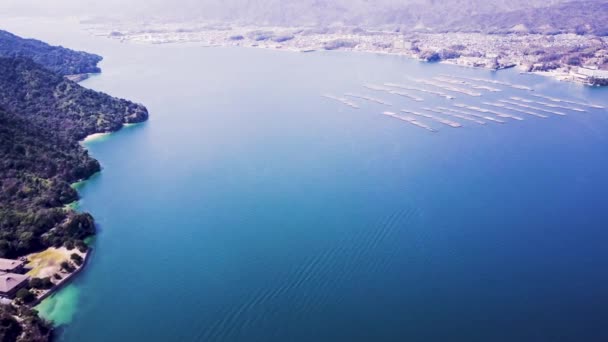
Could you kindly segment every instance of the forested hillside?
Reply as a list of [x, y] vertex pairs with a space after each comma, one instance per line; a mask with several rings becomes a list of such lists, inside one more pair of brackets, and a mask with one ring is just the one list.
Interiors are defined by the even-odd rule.
[[102, 57], [94, 54], [72, 50], [58, 46], [52, 46], [41, 41], [33, 39], [25, 39], [17, 36], [5, 31], [0, 30], [0, 57], [23, 57], [28, 58], [50, 70], [62, 75], [66, 75], [88, 73], [97, 73], [101, 71], [97, 65], [102, 59]]
[[[69, 74], [99, 72], [97, 65], [102, 57], [82, 52], [78, 52], [60, 47], [53, 47], [40, 41], [23, 39], [0, 30], [0, 257], [15, 258], [51, 246], [74, 245], [84, 245], [83, 239], [95, 233], [94, 220], [90, 214], [74, 212], [65, 206], [78, 198], [78, 194], [69, 184], [88, 177], [100, 170], [100, 166], [78, 142], [88, 135], [94, 133], [116, 131], [126, 123], [144, 122], [148, 117], [147, 109], [141, 105], [87, 89], [65, 78]], [[0, 305], [0, 341], [47, 341], [51, 339], [51, 326], [39, 318], [35, 312], [27, 307], [14, 307], [10, 305]]]
[[87, 135], [98, 132], [117, 131], [125, 123], [141, 122], [147, 119], [147, 111], [143, 106], [84, 88], [38, 65], [31, 60], [19, 58], [0, 58], [0, 256], [14, 257], [52, 245], [59, 246], [69, 241], [78, 242], [95, 231], [91, 215], [64, 210], [63, 206], [77, 199], [77, 194], [69, 184], [88, 177], [100, 169], [99, 163], [88, 155], [78, 142]]

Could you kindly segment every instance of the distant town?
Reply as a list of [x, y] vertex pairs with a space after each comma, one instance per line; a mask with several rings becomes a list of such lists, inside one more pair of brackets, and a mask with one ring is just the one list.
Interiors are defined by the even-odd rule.
[[513, 27], [510, 33], [502, 34], [467, 33], [454, 32], [446, 33], [408, 33], [366, 30], [359, 28], [295, 28], [234, 26], [196, 23], [188, 24], [159, 23], [129, 24], [88, 23], [89, 30], [97, 35], [107, 36], [122, 41], [159, 44], [168, 43], [199, 43], [209, 46], [239, 46], [278, 49], [305, 52], [320, 50], [345, 50], [402, 55], [430, 62], [441, 62], [496, 70], [517, 67], [523, 72], [531, 72], [554, 77], [561, 80], [600, 86], [608, 86], [608, 38], [570, 33], [552, 34], [532, 34], [527, 32], [525, 27]]

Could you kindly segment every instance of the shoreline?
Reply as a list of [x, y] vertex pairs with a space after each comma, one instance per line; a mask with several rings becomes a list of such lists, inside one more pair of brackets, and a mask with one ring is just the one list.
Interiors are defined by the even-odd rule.
[[583, 86], [592, 87], [605, 87], [602, 85], [596, 85], [588, 83], [572, 74], [557, 70], [541, 71], [527, 71], [524, 65], [510, 65], [506, 67], [492, 68], [485, 66], [478, 66], [460, 62], [458, 59], [447, 59], [436, 62], [432, 62], [416, 56], [407, 53], [376, 50], [355, 49], [349, 48], [332, 49], [316, 48], [306, 49], [284, 48], [280, 46], [243, 45], [231, 44], [218, 44], [210, 45], [200, 41], [184, 42], [153, 42], [129, 41], [129, 43], [146, 45], [150, 44], [155, 45], [176, 45], [191, 44], [206, 48], [243, 48], [267, 50], [290, 53], [304, 53], [335, 52], [356, 53], [373, 54], [381, 56], [391, 56], [404, 57], [418, 62], [431, 64], [436, 63], [472, 69], [494, 72], [499, 72], [504, 70], [515, 69], [521, 74], [535, 75], [552, 79], [561, 82], [566, 82]]
[[72, 272], [65, 274], [65, 276], [50, 288], [42, 291], [35, 301], [29, 304], [30, 306], [34, 308], [40, 304], [49, 297], [54, 295], [60, 291], [61, 289], [70, 284], [77, 275], [82, 272], [90, 260], [90, 256], [93, 251], [93, 248], [89, 246], [87, 251], [83, 253], [78, 253], [83, 255], [83, 260], [81, 265], [76, 265], [75, 269]]
[[94, 141], [99, 140], [103, 138], [108, 136], [114, 132], [103, 132], [101, 133], [94, 133], [87, 136], [84, 139], [80, 140], [80, 143], [83, 144]]
[[[75, 270], [67, 275], [59, 282], [49, 289], [33, 302], [26, 305], [38, 311], [41, 317], [47, 321], [55, 328], [67, 324], [66, 316], [70, 322], [74, 313], [69, 312], [68, 306], [73, 306], [70, 301], [75, 299], [66, 297], [67, 298], [60, 297], [63, 290], [70, 289], [70, 286], [85, 269], [89, 264], [94, 252], [94, 246], [90, 242], [86, 242], [95, 239], [96, 233], [87, 237], [85, 241], [88, 247], [87, 252], [83, 254], [83, 261], [80, 266], [76, 266]], [[108, 138], [113, 134], [120, 131], [125, 128], [135, 127], [140, 125], [147, 121], [147, 119], [143, 122], [125, 123], [116, 130], [108, 132], [99, 132], [90, 134], [78, 142], [83, 148], [87, 150], [87, 144], [101, 142]], [[101, 170], [92, 174], [85, 178], [75, 181], [71, 185], [80, 195], [79, 188], [83, 186], [96, 175], [103, 171]], [[48, 300], [56, 300], [52, 305], [53, 309], [58, 306], [63, 309], [58, 312], [54, 311], [46, 312], [38, 308], [46, 304]], [[80, 196], [79, 199], [65, 206], [64, 210], [78, 211]], [[72, 298], [75, 291], [71, 291]], [[62, 303], [67, 300], [69, 304]], [[67, 308], [68, 312], [64, 312]]]
[[[93, 142], [102, 140], [123, 129], [124, 128], [133, 127], [142, 123], [144, 122], [140, 122], [138, 123], [123, 123], [121, 127], [117, 130], [116, 131], [104, 132], [93, 133], [88, 135], [84, 138], [78, 142], [82, 145]], [[84, 181], [87, 179], [82, 179], [72, 184], [74, 184], [79, 183]]]
[[[51, 288], [45, 292], [33, 302], [27, 305], [34, 308], [44, 303], [44, 301], [49, 298], [60, 293], [60, 291], [73, 282], [77, 275], [83, 271], [90, 261], [93, 250], [93, 247], [89, 245], [87, 252], [84, 253], [82, 265], [76, 267], [74, 271], [70, 273]], [[86, 149], [86, 144], [93, 142], [100, 141], [119, 131], [123, 128], [137, 126], [143, 122], [138, 123], [125, 123], [118, 130], [110, 132], [103, 132], [93, 133], [87, 136], [79, 142], [82, 147]], [[85, 178], [72, 183], [71, 186], [77, 190], [95, 175], [102, 171], [99, 171]], [[79, 200], [78, 200], [65, 206], [66, 210], [76, 211]], [[55, 328], [53, 320], [46, 317], [42, 317], [51, 322]], [[94, 238], [95, 234], [86, 238], [89, 239]]]
[[[589, 86], [608, 86], [608, 65], [600, 62], [608, 57], [604, 47], [608, 42], [608, 38], [600, 36], [565, 33], [550, 36], [536, 33], [520, 34], [509, 33], [501, 34], [491, 34], [476, 32], [448, 32], [444, 33], [402, 32], [370, 29], [354, 29], [350, 27], [339, 27], [321, 30], [309, 27], [255, 26], [247, 25], [231, 25], [224, 29], [217, 29], [197, 21], [176, 23], [158, 21], [142, 26], [138, 23], [102, 22], [82, 25], [89, 34], [121, 42], [140, 44], [194, 44], [206, 47], [245, 47], [304, 53], [319, 51], [335, 51], [358, 52], [407, 57], [419, 61], [444, 63], [465, 67], [496, 71], [513, 68], [518, 68], [521, 72]], [[570, 51], [581, 46], [586, 46], [590, 52], [588, 57], [579, 57], [578, 64], [568, 63], [569, 58], [579, 56]], [[542, 53], [530, 54], [526, 52], [530, 46], [537, 46]], [[559, 51], [557, 59], [552, 55]]]

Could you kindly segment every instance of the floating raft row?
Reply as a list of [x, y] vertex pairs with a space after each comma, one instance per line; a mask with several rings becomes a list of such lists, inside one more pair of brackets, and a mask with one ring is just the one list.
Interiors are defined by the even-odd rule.
[[407, 122], [413, 125], [427, 130], [431, 132], [437, 132], [436, 130], [429, 126], [423, 123], [418, 121], [414, 118], [409, 116], [400, 116], [393, 112], [386, 111], [381, 114], [391, 117]]
[[[484, 117], [483, 115], [479, 115], [449, 108], [438, 106], [437, 109], [444, 111], [445, 115], [450, 114], [456, 117], [458, 117], [462, 118], [466, 120], [473, 121], [479, 124], [485, 125], [487, 123], [484, 121], [479, 119], [485, 119], [489, 121], [494, 121], [495, 119], [491, 117]], [[451, 113], [446, 113], [449, 112]]]
[[536, 104], [551, 108], [555, 108], [568, 110], [582, 112], [586, 112], [586, 110], [580, 108], [565, 106], [548, 103], [541, 101], [532, 100], [514, 96], [513, 95], [510, 99], [522, 102]]
[[554, 108], [562, 109], [580, 112], [587, 112], [587, 110], [575, 107], [573, 107], [558, 105], [553, 104], [540, 101], [538, 101], [534, 103], [536, 103], [547, 107]]
[[470, 117], [462, 114], [452, 113], [448, 113], [444, 110], [441, 110], [441, 108], [437, 107], [437, 109], [429, 108], [424, 107], [426, 108], [421, 108], [424, 110], [448, 116], [454, 117], [468, 121], [474, 122], [478, 124], [485, 125], [486, 123], [485, 121], [479, 120], [473, 117]]
[[438, 122], [451, 127], [454, 128], [458, 128], [463, 126], [460, 123], [446, 119], [442, 118], [429, 114], [421, 113], [419, 112], [402, 109], [401, 112], [408, 114], [424, 117]]
[[381, 91], [388, 92], [392, 91], [392, 89], [384, 86], [381, 86], [373, 84], [364, 84], [363, 87], [372, 90], [377, 91]]
[[364, 87], [371, 90], [377, 91], [381, 91], [386, 92], [390, 94], [397, 95], [419, 102], [423, 101], [425, 100], [421, 98], [410, 94], [398, 91], [395, 91], [394, 89], [384, 86], [375, 85], [371, 84], [365, 84]]
[[[469, 108], [476, 108], [464, 105], [455, 104], [454, 106], [460, 108], [460, 109], [445, 108], [450, 111], [461, 114], [468, 115], [476, 117], [490, 121], [498, 123], [505, 123], [505, 121], [496, 118], [488, 115], [487, 114], [486, 112], [480, 112], [484, 114], [482, 114], [474, 113], [461, 110], [462, 108], [471, 110], [473, 110]], [[445, 107], [438, 107], [443, 109]]]
[[[490, 113], [495, 115], [499, 117], [512, 119], [514, 120], [521, 121], [525, 120], [522, 117], [502, 112], [497, 111], [494, 109], [475, 107], [477, 106], [468, 106], [469, 109], [473, 110], [477, 110], [482, 113]], [[482, 104], [488, 105], [492, 106], [492, 104], [488, 102], [482, 102]]]
[[[395, 118], [431, 132], [438, 132], [434, 128], [427, 124], [428, 120], [420, 120], [419, 117], [431, 120], [453, 128], [458, 128], [464, 126], [458, 121], [462, 120], [482, 125], [492, 122], [503, 124], [507, 122], [503, 118], [522, 121], [523, 117], [515, 114], [520, 113], [541, 118], [548, 118], [548, 114], [566, 116], [569, 111], [582, 112], [587, 112], [588, 108], [605, 109], [600, 105], [561, 99], [540, 94], [531, 94], [527, 96], [509, 96], [488, 101], [480, 101], [482, 107], [460, 103], [451, 104], [453, 106], [418, 107], [413, 110], [403, 109], [397, 112], [387, 111], [381, 114]], [[482, 92], [477, 92], [472, 89], [494, 92], [499, 92], [503, 90], [491, 86], [472, 83], [477, 82], [506, 86], [511, 88], [532, 91], [530, 87], [494, 80], [470, 77], [447, 75], [443, 75], [425, 79], [409, 79], [413, 84], [385, 83], [381, 85], [373, 84], [364, 84], [365, 89], [401, 96], [413, 101], [422, 102], [424, 98], [411, 94], [412, 91], [436, 96], [451, 100], [457, 98], [447, 92], [455, 92], [471, 96], [482, 96]], [[355, 103], [346, 98], [353, 98], [388, 106], [393, 104], [382, 99], [359, 93], [346, 93], [341, 97], [327, 94], [322, 96], [356, 109], [361, 108]]]
[[486, 90], [492, 92], [501, 92], [502, 90], [498, 88], [482, 85], [475, 84], [464, 80], [460, 80], [451, 78], [447, 76], [438, 76], [440, 77], [435, 77], [433, 78], [440, 81], [447, 82], [453, 84], [463, 85], [468, 86], [474, 89], [482, 90]]
[[503, 103], [495, 103], [485, 102], [483, 103], [494, 107], [496, 107], [506, 109], [512, 111], [513, 111], [534, 116], [541, 118], [549, 118], [546, 115], [533, 112], [520, 108], [509, 106]]
[[356, 104], [355, 103], [350, 101], [347, 99], [331, 95], [325, 94], [321, 96], [338, 102], [355, 109], [359, 109], [360, 107]]
[[384, 101], [380, 99], [364, 95], [353, 94], [351, 93], [346, 93], [345, 96], [361, 99], [371, 102], [379, 104], [388, 106], [392, 106], [392, 104]]
[[418, 83], [433, 86], [447, 91], [454, 92], [476, 97], [483, 95], [481, 93], [472, 91], [465, 89], [456, 87], [449, 85], [442, 84], [438, 82], [429, 80], [418, 79], [414, 79], [412, 80]]
[[569, 100], [561, 99], [543, 95], [537, 94], [532, 94], [532, 96], [540, 98], [554, 102], [572, 104], [591, 108], [600, 109], [605, 109], [605, 107], [600, 105], [594, 104], [590, 104]]
[[528, 103], [536, 103], [536, 101], [531, 100], [519, 97], [513, 96], [511, 96], [510, 99], [523, 102]]
[[499, 102], [505, 103], [518, 106], [520, 107], [544, 112], [557, 115], [563, 116], [567, 115], [565, 113], [548, 109], [544, 109], [539, 107], [531, 106], [520, 102], [516, 102], [507, 100], [499, 100]]
[[396, 95], [404, 97], [414, 101], [421, 102], [425, 100], [421, 98], [410, 94], [399, 91], [394, 90], [394, 89], [383, 86], [381, 86], [370, 84], [365, 84], [364, 87], [371, 90], [377, 91], [381, 91], [394, 95]]
[[390, 87], [403, 89], [405, 90], [416, 91], [428, 94], [434, 95], [448, 99], [454, 99], [455, 97], [449, 94], [442, 92], [433, 90], [429, 90], [421, 88], [413, 87], [405, 85], [394, 83], [384, 83], [384, 85]]
[[449, 75], [443, 74], [440, 76], [445, 76], [447, 77], [466, 80], [471, 81], [481, 82], [510, 87], [514, 89], [532, 91], [534, 91], [534, 89], [530, 87], [522, 85], [514, 84], [507, 82], [495, 80], [484, 79], [482, 78], [468, 77], [453, 75]]
[[411, 94], [400, 91], [396, 91], [395, 90], [388, 92], [391, 94], [402, 96], [417, 102], [421, 102], [425, 100], [424, 99]]

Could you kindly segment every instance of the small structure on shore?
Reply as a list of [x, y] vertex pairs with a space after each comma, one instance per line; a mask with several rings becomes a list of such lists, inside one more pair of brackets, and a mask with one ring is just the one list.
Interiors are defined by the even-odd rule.
[[13, 298], [18, 290], [24, 287], [28, 284], [29, 276], [20, 274], [12, 273], [2, 273], [0, 276], [0, 296], [8, 298]]
[[4, 272], [21, 273], [23, 272], [25, 263], [21, 260], [17, 260], [11, 259], [0, 258], [0, 272]]
[[584, 67], [579, 67], [575, 73], [575, 77], [576, 77], [585, 83], [592, 85], [604, 86], [608, 85], [608, 70], [601, 70], [596, 68]]

